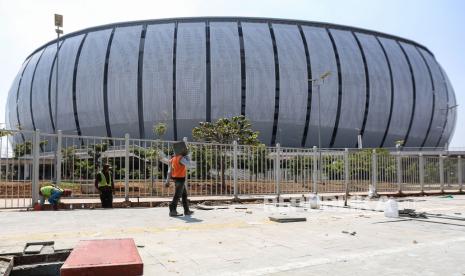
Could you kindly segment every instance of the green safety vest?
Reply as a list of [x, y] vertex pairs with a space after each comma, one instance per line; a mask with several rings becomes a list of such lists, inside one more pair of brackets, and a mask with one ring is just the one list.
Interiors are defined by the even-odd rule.
[[43, 186], [45, 187], [41, 187], [40, 190], [42, 194], [45, 198], [49, 198], [51, 195], [53, 190], [58, 190], [62, 192], [63, 192], [63, 190], [59, 188], [52, 186]]
[[100, 178], [100, 180], [98, 184], [98, 187], [103, 187], [107, 186], [111, 187], [111, 176], [107, 183], [107, 181], [105, 175], [104, 176], [103, 172], [99, 172]]

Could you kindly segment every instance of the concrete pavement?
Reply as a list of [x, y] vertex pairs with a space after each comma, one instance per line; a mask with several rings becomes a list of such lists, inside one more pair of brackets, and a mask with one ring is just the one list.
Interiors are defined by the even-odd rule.
[[[249, 209], [235, 209], [233, 204], [227, 209], [204, 211], [198, 209], [192, 217], [169, 218], [167, 208], [142, 208], [79, 210], [30, 212], [6, 210], [0, 212], [0, 253], [21, 251], [26, 242], [35, 241], [54, 240], [57, 248], [72, 248], [79, 240], [128, 237], [134, 238], [144, 263], [145, 275], [336, 275], [465, 275], [465, 196], [454, 194], [453, 198], [429, 197], [402, 198], [398, 205], [406, 208], [452, 216], [455, 220], [434, 217], [426, 220], [385, 218], [383, 213], [360, 209], [382, 209], [384, 204], [375, 201], [351, 200], [350, 205], [359, 209], [346, 209], [337, 207], [323, 206], [318, 210], [293, 207], [286, 203], [287, 207], [276, 207], [272, 204], [241, 205]], [[308, 221], [282, 224], [269, 221], [269, 215], [290, 215], [305, 216]], [[339, 201], [325, 202], [321, 204], [338, 206], [343, 204]]]

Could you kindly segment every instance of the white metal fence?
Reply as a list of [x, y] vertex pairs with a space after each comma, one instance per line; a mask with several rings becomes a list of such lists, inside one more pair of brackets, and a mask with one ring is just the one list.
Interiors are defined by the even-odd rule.
[[[457, 155], [447, 155], [442, 151], [420, 151], [376, 149], [336, 149], [298, 148], [255, 146], [217, 144], [188, 142], [189, 150], [194, 165], [188, 172], [189, 194], [193, 196], [229, 196], [299, 194], [312, 192], [325, 193], [343, 193], [347, 190], [352, 193], [385, 192], [440, 192], [461, 191], [463, 183], [462, 176], [465, 170], [461, 157]], [[2, 131], [0, 151], [2, 155], [0, 162], [0, 208], [26, 207], [37, 201], [39, 187], [52, 183], [71, 190], [74, 198], [88, 198], [99, 197], [94, 185], [95, 174], [102, 163], [110, 163], [115, 185], [115, 196], [128, 200], [132, 198], [167, 197], [174, 193], [173, 185], [167, 188], [163, 184], [167, 171], [167, 161], [173, 152], [173, 142], [169, 141], [132, 139], [128, 136], [120, 138], [94, 137], [58, 134], [47, 134], [29, 131]]]

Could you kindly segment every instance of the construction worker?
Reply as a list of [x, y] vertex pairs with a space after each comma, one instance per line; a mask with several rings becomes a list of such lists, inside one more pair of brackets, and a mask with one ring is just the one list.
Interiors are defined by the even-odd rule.
[[182, 216], [182, 214], [178, 213], [176, 209], [180, 198], [182, 198], [182, 202], [184, 210], [184, 215], [187, 216], [191, 215], [195, 212], [189, 210], [188, 196], [185, 184], [187, 168], [190, 164], [190, 159], [187, 155], [187, 150], [180, 154], [175, 155], [170, 159], [168, 171], [167, 178], [165, 182], [165, 187], [168, 187], [170, 179], [173, 179], [175, 183], [175, 193], [171, 202], [169, 206], [169, 214], [171, 217]]
[[103, 166], [103, 170], [98, 172], [96, 175], [95, 184], [94, 184], [97, 190], [99, 191], [102, 208], [112, 208], [114, 188], [114, 183], [110, 170], [110, 165], [108, 164], [104, 164]]
[[46, 198], [52, 206], [54, 210], [58, 210], [58, 204], [62, 196], [66, 197], [71, 196], [71, 191], [69, 190], [65, 190], [55, 186], [51, 185], [47, 185], [40, 188], [39, 192], [40, 200], [40, 209], [44, 205]]

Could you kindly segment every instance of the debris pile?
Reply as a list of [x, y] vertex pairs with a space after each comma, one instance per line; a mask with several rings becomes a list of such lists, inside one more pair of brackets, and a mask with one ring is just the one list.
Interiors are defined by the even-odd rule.
[[420, 218], [422, 218], [426, 219], [429, 217], [427, 217], [425, 212], [416, 212], [415, 209], [402, 209], [404, 210], [399, 210], [399, 216], [402, 217]]

